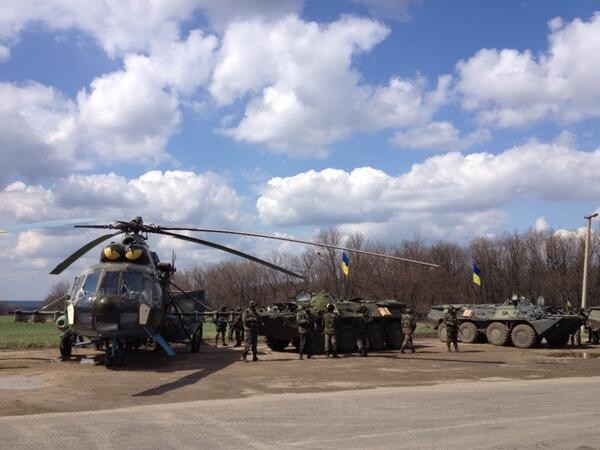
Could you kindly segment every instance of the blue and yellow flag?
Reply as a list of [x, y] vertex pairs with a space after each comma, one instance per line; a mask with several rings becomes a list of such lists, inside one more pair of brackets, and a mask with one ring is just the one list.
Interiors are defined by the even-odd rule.
[[480, 268], [474, 263], [473, 264], [473, 274], [472, 276], [473, 282], [479, 286], [481, 286], [481, 280], [480, 276], [481, 272]]
[[341, 266], [342, 271], [346, 277], [349, 275], [349, 271], [350, 261], [348, 256], [344, 253], [343, 252]]

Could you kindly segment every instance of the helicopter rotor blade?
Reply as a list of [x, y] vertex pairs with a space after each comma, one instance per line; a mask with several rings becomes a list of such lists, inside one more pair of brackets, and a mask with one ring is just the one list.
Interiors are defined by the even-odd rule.
[[173, 237], [177, 239], [183, 240], [203, 245], [224, 251], [247, 259], [272, 269], [300, 279], [304, 278], [303, 276], [279, 266], [246, 253], [212, 242], [200, 239], [178, 234], [166, 231], [163, 229], [154, 232], [157, 234], [161, 234]]
[[27, 231], [33, 229], [51, 228], [62, 227], [74, 224], [78, 224], [95, 221], [97, 219], [83, 218], [75, 218], [71, 219], [62, 219], [40, 222], [28, 223], [4, 228], [0, 229], [0, 233], [10, 233], [14, 232]]
[[113, 229], [115, 228], [113, 224], [99, 225], [89, 224], [91, 225], [74, 225], [74, 228], [83, 228], [102, 229]]
[[101, 236], [89, 242], [76, 251], [64, 260], [53, 269], [49, 274], [59, 274], [61, 273], [74, 262], [86, 253], [97, 245], [106, 240], [110, 238], [118, 235], [123, 232], [120, 231], [116, 233], [106, 234]]
[[199, 228], [163, 227], [160, 230], [172, 230], [191, 231], [226, 234], [254, 237], [291, 242], [314, 246], [334, 249], [372, 256], [412, 263], [434, 267], [441, 267], [438, 265], [433, 263], [415, 260], [389, 255], [362, 250], [327, 244], [310, 241], [289, 238], [248, 232], [235, 231], [222, 229]]

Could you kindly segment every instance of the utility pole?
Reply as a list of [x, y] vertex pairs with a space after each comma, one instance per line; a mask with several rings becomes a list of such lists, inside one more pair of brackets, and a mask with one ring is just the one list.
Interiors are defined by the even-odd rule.
[[588, 264], [590, 244], [591, 228], [591, 223], [592, 219], [598, 216], [598, 212], [593, 214], [585, 217], [587, 221], [587, 230], [585, 240], [585, 248], [583, 274], [582, 287], [581, 308], [585, 310], [587, 306], [587, 284]]

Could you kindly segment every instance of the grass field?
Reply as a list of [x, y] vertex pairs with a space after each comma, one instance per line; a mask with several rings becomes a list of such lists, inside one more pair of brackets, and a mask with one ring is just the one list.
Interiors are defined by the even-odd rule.
[[42, 348], [51, 347], [58, 347], [59, 341], [60, 333], [53, 322], [43, 323], [19, 322], [14, 322], [13, 316], [0, 316], [0, 349]]
[[[0, 350], [7, 350], [33, 348], [39, 348], [58, 347], [60, 334], [53, 322], [44, 323], [14, 322], [13, 316], [0, 316]], [[203, 326], [203, 337], [206, 342], [213, 342], [215, 335], [215, 325], [211, 322], [205, 322]], [[430, 326], [420, 323], [415, 331], [415, 335], [420, 336], [436, 336], [435, 332]]]
[[[61, 333], [56, 327], [53, 322], [43, 323], [21, 322], [14, 322], [13, 316], [4, 316], [0, 315], [0, 350], [8, 350], [34, 348], [41, 348], [58, 347]], [[205, 322], [203, 328], [203, 337], [210, 342], [215, 337], [215, 329], [214, 324], [210, 322]]]

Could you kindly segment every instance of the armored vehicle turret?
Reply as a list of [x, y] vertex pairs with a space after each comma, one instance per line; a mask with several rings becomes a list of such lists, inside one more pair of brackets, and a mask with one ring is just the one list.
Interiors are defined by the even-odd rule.
[[[349, 353], [356, 350], [356, 333], [355, 328], [359, 315], [358, 309], [362, 306], [367, 308], [372, 318], [368, 330], [370, 349], [377, 351], [385, 348], [398, 349], [402, 345], [403, 337], [400, 319], [407, 305], [396, 300], [366, 300], [359, 298], [355, 298], [348, 300], [337, 300], [329, 294], [323, 291], [317, 294], [312, 294], [307, 291], [300, 291], [295, 298], [287, 302], [273, 303], [258, 310], [261, 322], [259, 334], [264, 335], [267, 344], [273, 351], [282, 351], [290, 345], [298, 346], [298, 326], [296, 320], [296, 313], [303, 304], [308, 304], [317, 324], [321, 324], [321, 318], [329, 303], [333, 304], [339, 316], [338, 329], [338, 350], [342, 353]], [[322, 330], [317, 326], [313, 343], [313, 353], [323, 353], [323, 347]]]
[[[501, 304], [487, 304], [475, 305], [457, 304], [453, 305], [458, 309], [457, 316], [460, 322], [459, 339], [465, 343], [474, 343], [486, 339], [490, 344], [500, 346], [512, 343], [516, 348], [530, 348], [538, 346], [544, 338], [550, 347], [560, 347], [566, 345], [570, 334], [574, 333], [583, 323], [584, 319], [581, 315], [566, 314], [556, 310], [533, 304], [527, 299], [514, 297]], [[448, 305], [432, 306], [427, 318], [437, 330], [440, 340], [446, 342], [446, 330], [443, 320]]]

